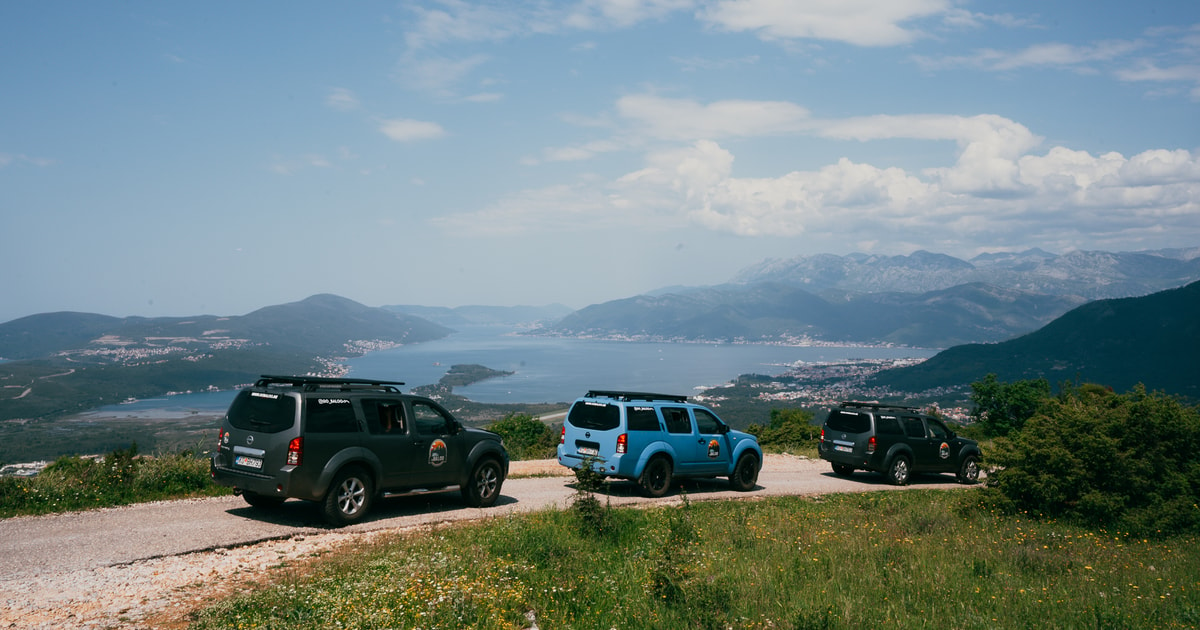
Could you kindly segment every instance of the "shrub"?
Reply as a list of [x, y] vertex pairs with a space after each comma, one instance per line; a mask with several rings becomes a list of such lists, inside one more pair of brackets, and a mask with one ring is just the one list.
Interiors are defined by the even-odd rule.
[[1090, 525], [1115, 527], [1138, 535], [1165, 535], [1200, 531], [1200, 412], [1160, 393], [1147, 393], [1142, 385], [1122, 396], [1094, 384], [1065, 389], [1057, 398], [1046, 400], [1040, 411], [1009, 437], [998, 439], [990, 460], [997, 468], [989, 473], [989, 482], [1015, 509], [1078, 520]]
[[772, 409], [768, 426], [750, 424], [746, 431], [756, 436], [761, 447], [781, 449], [812, 447], [820, 434], [820, 426], [812, 424], [813, 414], [807, 410], [791, 408], [787, 409]]
[[548, 425], [526, 413], [509, 413], [500, 420], [493, 423], [485, 428], [502, 436], [510, 456], [517, 460], [554, 458], [559, 435]]

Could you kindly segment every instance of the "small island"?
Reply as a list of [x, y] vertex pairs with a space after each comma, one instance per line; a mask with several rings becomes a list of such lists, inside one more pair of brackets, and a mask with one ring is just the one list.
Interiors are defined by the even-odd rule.
[[490, 378], [514, 375], [515, 372], [496, 370], [480, 365], [472, 364], [453, 365], [439, 381], [439, 384], [450, 388], [467, 386]]

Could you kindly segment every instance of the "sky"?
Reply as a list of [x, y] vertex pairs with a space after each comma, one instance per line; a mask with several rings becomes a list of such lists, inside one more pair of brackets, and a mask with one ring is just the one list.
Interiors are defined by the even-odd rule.
[[1026, 249], [1130, 251], [1200, 247], [1200, 3], [1190, 0], [1016, 2], [955, 0], [673, 0], [310, 2], [45, 1], [0, 2], [0, 322], [43, 312], [77, 311], [119, 316], [236, 315], [329, 292], [369, 305], [565, 305], [576, 308], [677, 285], [718, 285], [753, 263], [825, 253], [903, 255], [922, 249], [962, 257]]

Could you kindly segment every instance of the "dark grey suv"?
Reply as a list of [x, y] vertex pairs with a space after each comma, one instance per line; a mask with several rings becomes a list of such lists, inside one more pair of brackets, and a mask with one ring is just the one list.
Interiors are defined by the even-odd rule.
[[365, 516], [376, 497], [458, 489], [469, 506], [488, 507], [496, 502], [509, 467], [509, 458], [499, 434], [464, 426], [436, 402], [424, 397], [401, 393], [398, 382], [376, 380], [264, 375], [252, 386], [239, 393], [226, 413], [210, 465], [214, 482], [231, 487], [251, 505], [261, 507], [277, 506], [289, 497], [318, 502], [327, 521], [339, 526], [357, 522]]
[[977, 482], [982, 455], [977, 441], [958, 436], [937, 418], [921, 413], [916, 408], [857, 402], [843, 402], [831, 409], [822, 427], [818, 450], [820, 458], [831, 462], [835, 474], [848, 477], [857, 469], [881, 472], [893, 485], [906, 485], [914, 472], [954, 473], [960, 482], [969, 484]]

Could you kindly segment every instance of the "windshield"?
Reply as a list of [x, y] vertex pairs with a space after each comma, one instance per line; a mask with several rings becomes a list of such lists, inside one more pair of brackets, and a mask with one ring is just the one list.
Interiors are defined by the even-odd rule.
[[240, 393], [234, 400], [227, 414], [228, 421], [233, 427], [244, 430], [266, 433], [276, 433], [292, 427], [295, 421], [295, 399], [281, 394], [246, 390]]
[[620, 422], [620, 415], [619, 408], [615, 405], [580, 401], [575, 403], [571, 408], [566, 421], [573, 426], [585, 429], [598, 430], [611, 430], [617, 428]]

